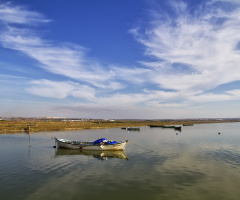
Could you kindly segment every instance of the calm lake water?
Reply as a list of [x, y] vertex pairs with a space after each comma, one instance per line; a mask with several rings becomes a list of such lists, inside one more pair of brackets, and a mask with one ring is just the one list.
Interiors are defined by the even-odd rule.
[[[89, 200], [96, 199], [113, 200], [134, 199], [149, 200], [157, 199], [161, 200], [170, 199], [196, 200], [201, 199], [208, 200], [239, 200], [240, 194], [240, 123], [225, 123], [221, 124], [207, 124], [182, 127], [182, 132], [169, 129], [141, 127], [141, 131], [134, 131], [128, 132], [119, 128], [113, 129], [53, 132], [30, 133], [30, 149], [29, 145], [29, 135], [24, 133], [18, 134], [6, 134], [0, 135], [0, 196], [2, 200], [25, 199], [33, 200], [52, 199], [74, 199]], [[128, 139], [129, 143], [124, 152], [88, 152], [90, 153], [53, 148], [55, 142], [50, 138], [54, 136], [61, 138], [92, 141], [102, 137], [115, 140], [123, 140]]]

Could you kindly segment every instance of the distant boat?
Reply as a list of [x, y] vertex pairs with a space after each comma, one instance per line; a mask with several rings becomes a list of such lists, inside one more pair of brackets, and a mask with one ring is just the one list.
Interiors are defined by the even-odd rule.
[[140, 128], [138, 127], [126, 127], [126, 130], [129, 131], [140, 131]]
[[127, 144], [128, 140], [127, 140], [123, 142], [119, 142], [107, 140], [104, 138], [99, 139], [93, 142], [76, 141], [64, 139], [55, 138], [56, 143], [59, 149], [60, 148], [72, 149], [91, 150], [124, 150]]
[[167, 125], [165, 125], [161, 128], [174, 128], [176, 130], [181, 130], [181, 126]]
[[149, 125], [150, 128], [154, 128], [163, 127], [165, 125]]
[[174, 129], [176, 130], [180, 130], [180, 132], [182, 127], [180, 126], [175, 126]]
[[175, 126], [171, 125], [165, 125], [161, 128], [175, 128]]
[[140, 128], [138, 127], [123, 127], [120, 129], [124, 129], [128, 131], [140, 131]]

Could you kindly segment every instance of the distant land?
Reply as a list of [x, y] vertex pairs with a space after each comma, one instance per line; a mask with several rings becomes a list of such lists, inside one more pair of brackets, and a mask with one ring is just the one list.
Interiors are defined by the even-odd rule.
[[51, 131], [73, 130], [92, 129], [112, 128], [129, 127], [136, 127], [154, 125], [176, 125], [191, 124], [214, 123], [223, 123], [236, 122], [240, 122], [240, 118], [208, 118], [186, 119], [151, 119], [153, 120], [145, 119], [97, 119], [75, 118], [68, 118], [46, 117], [34, 117], [30, 118], [22, 117], [0, 117], [0, 133], [13, 133], [28, 132]]

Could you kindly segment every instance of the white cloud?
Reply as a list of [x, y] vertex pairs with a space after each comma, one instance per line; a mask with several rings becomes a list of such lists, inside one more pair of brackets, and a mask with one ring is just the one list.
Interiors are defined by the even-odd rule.
[[31, 11], [21, 6], [12, 5], [9, 1], [8, 3], [0, 4], [0, 21], [9, 24], [13, 23], [18, 24], [29, 24], [34, 25], [32, 24], [37, 23], [44, 22], [42, 23], [50, 22], [50, 20], [45, 18], [43, 15], [37, 12]]
[[226, 92], [222, 94], [218, 94], [210, 93], [190, 97], [188, 101], [196, 103], [200, 103], [213, 102], [218, 102], [231, 101], [235, 100], [239, 101], [240, 99], [240, 90], [229, 90], [231, 91], [226, 91]]
[[150, 71], [151, 70], [142, 68], [134, 67], [130, 67], [132, 68], [127, 67], [113, 66], [111, 66], [111, 68], [114, 72], [117, 79], [118, 78], [120, 80], [127, 81], [125, 82], [136, 84], [141, 84], [149, 80], [150, 77], [148, 77]]
[[[195, 95], [223, 84], [235, 81], [240, 79], [240, 52], [235, 49], [240, 40], [240, 26], [239, 7], [235, 7], [235, 10], [228, 12], [228, 10], [209, 6], [203, 10], [201, 6], [196, 10], [194, 14], [190, 14], [186, 4], [175, 2], [174, 6], [179, 8], [176, 13], [176, 17], [172, 16], [172, 18], [168, 16], [157, 14], [154, 15], [153, 24], [143, 35], [135, 31], [135, 36], [146, 48], [146, 54], [153, 57], [159, 61], [151, 62], [142, 62], [145, 66], [154, 67], [151, 73], [152, 81], [161, 87], [167, 89], [172, 89], [186, 94], [188, 99], [188, 93]], [[179, 70], [174, 64], [180, 64], [186, 67]]]
[[[39, 62], [39, 66], [51, 73], [55, 74], [59, 74], [82, 82], [86, 82], [96, 87], [112, 90], [123, 88], [125, 85], [115, 80], [116, 73], [111, 70], [106, 69], [97, 63], [87, 59], [85, 53], [87, 49], [77, 45], [68, 43], [56, 44], [51, 41], [43, 39], [39, 34], [35, 32], [33, 28], [25, 28], [33, 23], [37, 26], [42, 22], [49, 22], [50, 20], [45, 19], [42, 15], [36, 12], [30, 11], [23, 7], [17, 6], [10, 4], [4, 4], [0, 6], [0, 17], [2, 17], [0, 21], [5, 24], [5, 30], [0, 35], [0, 43], [6, 48], [17, 50], [25, 54]], [[20, 23], [26, 26], [16, 26], [16, 23]]]
[[212, 4], [218, 2], [216, 3], [221, 2], [229, 3], [233, 4], [231, 3], [240, 4], [239, 0], [213, 0], [208, 3]]
[[69, 81], [63, 82], [62, 80], [61, 82], [51, 81], [43, 79], [43, 80], [32, 81], [30, 87], [26, 90], [30, 93], [39, 96], [53, 98], [59, 98], [57, 99], [65, 98], [68, 96], [70, 96], [87, 99], [87, 100], [91, 101], [95, 99], [95, 89], [85, 85], [83, 85]]
[[100, 66], [97, 63], [93, 63], [85, 59], [85, 49], [77, 45], [69, 44], [55, 45], [48, 41], [46, 41], [35, 35], [30, 31], [26, 29], [21, 29], [20, 32], [15, 28], [11, 28], [6, 32], [0, 35], [0, 40], [4, 47], [17, 50], [22, 52], [39, 62], [41, 67], [50, 72], [54, 74], [59, 74], [77, 80], [87, 82], [97, 87], [112, 89], [120, 88], [124, 87], [118, 82], [114, 81], [113, 77], [116, 76], [114, 72], [105, 70]]

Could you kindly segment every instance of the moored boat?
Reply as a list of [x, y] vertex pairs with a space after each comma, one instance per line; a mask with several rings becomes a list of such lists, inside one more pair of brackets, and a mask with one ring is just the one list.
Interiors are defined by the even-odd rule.
[[182, 127], [180, 126], [175, 126], [174, 129], [176, 130], [180, 130], [181, 132]]
[[163, 127], [165, 125], [149, 125], [150, 128], [156, 128]]
[[140, 128], [138, 127], [126, 127], [126, 130], [129, 131], [140, 131]]
[[171, 125], [165, 125], [161, 128], [175, 128], [175, 126]]
[[110, 140], [107, 140], [104, 138], [99, 139], [93, 142], [88, 142], [71, 140], [56, 138], [55, 139], [58, 148], [74, 149], [91, 150], [124, 150], [127, 144], [128, 140], [127, 140], [123, 142], [118, 142]]
[[176, 130], [180, 130], [180, 132], [182, 127], [181, 126], [169, 125], [165, 125], [161, 128], [174, 128]]

